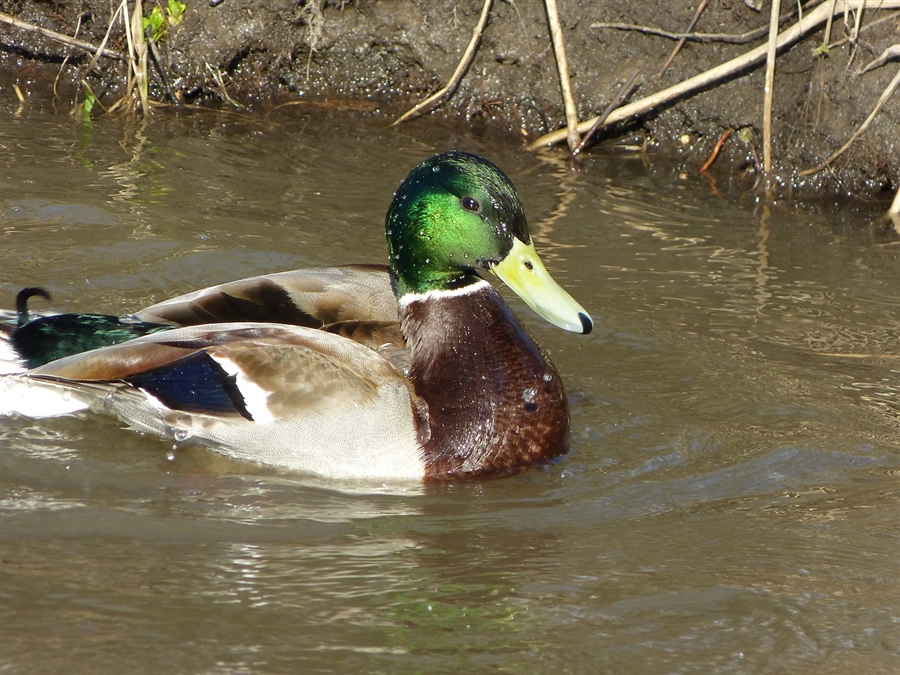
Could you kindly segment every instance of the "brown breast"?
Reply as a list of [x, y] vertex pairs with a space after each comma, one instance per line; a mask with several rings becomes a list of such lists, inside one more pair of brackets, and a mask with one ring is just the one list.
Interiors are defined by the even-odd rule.
[[420, 437], [425, 448], [426, 480], [447, 480], [468, 476], [509, 474], [566, 452], [569, 417], [564, 389], [558, 373], [532, 337], [493, 288], [484, 282], [466, 294], [430, 295], [428, 299], [410, 302], [401, 311], [403, 330], [412, 351], [411, 380], [415, 391], [428, 407]]

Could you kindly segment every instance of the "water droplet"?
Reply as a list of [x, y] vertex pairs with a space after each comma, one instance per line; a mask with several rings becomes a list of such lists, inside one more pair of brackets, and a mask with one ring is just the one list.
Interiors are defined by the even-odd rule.
[[532, 387], [528, 387], [523, 392], [523, 398], [525, 402], [533, 402], [537, 395], [537, 389]]
[[436, 165], [432, 167], [432, 171], [435, 173], [439, 173], [440, 171], [440, 167]]
[[62, 399], [65, 401], [70, 401], [72, 396], [72, 392], [69, 390], [64, 390], [62, 394]]
[[420, 237], [424, 237], [425, 235], [425, 234], [424, 230], [420, 230], [418, 234]]
[[182, 429], [177, 429], [174, 434], [176, 441], [185, 441], [189, 436], [189, 431]]
[[545, 382], [551, 382], [553, 378], [551, 374], [550, 373], [546, 373], [542, 376], [542, 380]]
[[166, 455], [166, 459], [169, 461], [174, 461], [175, 459], [175, 454], [174, 447], [173, 445], [173, 450], [170, 450]]
[[426, 258], [425, 261], [426, 264], [430, 264], [430, 258]]

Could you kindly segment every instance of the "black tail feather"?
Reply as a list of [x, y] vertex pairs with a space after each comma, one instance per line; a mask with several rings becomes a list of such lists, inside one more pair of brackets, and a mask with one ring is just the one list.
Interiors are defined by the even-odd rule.
[[45, 290], [38, 287], [25, 287], [16, 295], [16, 309], [18, 317], [17, 325], [20, 327], [29, 322], [30, 317], [27, 305], [28, 301], [31, 297], [39, 296], [51, 301], [51, 295]]

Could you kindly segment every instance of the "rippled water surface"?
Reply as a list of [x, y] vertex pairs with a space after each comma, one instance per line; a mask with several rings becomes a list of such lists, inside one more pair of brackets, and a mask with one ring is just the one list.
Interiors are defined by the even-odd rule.
[[900, 243], [843, 212], [803, 215], [718, 197], [705, 179], [654, 172], [637, 156], [593, 156], [575, 173], [561, 161], [421, 123], [395, 131], [319, 107], [288, 108], [263, 116], [160, 112], [144, 127], [102, 117], [91, 125], [33, 104], [20, 108], [7, 90], [0, 101], [2, 243], [0, 298], [7, 308], [22, 285], [44, 285], [58, 310], [128, 311], [182, 292], [252, 274], [308, 266], [384, 260], [383, 217], [393, 191], [411, 166], [435, 151], [458, 148], [482, 153], [504, 168], [520, 188], [546, 266], [598, 320], [591, 336], [571, 335], [544, 323], [508, 293], [512, 305], [552, 354], [566, 383], [572, 406], [572, 451], [555, 466], [506, 479], [432, 488], [420, 493], [348, 494], [310, 480], [223, 460], [195, 447], [172, 448], [99, 417], [1, 421], [0, 670], [6, 673], [457, 673], [897, 673], [900, 652]]

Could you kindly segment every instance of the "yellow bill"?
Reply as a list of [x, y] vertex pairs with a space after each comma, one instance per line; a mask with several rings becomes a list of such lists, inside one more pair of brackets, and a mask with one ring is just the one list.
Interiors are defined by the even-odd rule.
[[537, 313], [549, 322], [566, 330], [586, 334], [591, 332], [593, 325], [591, 317], [570, 295], [553, 280], [538, 256], [533, 244], [524, 244], [518, 238], [514, 238], [514, 244], [508, 255], [499, 263], [491, 265], [490, 269]]

